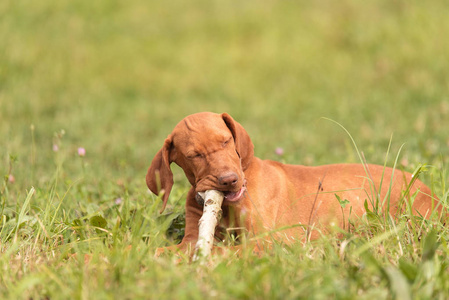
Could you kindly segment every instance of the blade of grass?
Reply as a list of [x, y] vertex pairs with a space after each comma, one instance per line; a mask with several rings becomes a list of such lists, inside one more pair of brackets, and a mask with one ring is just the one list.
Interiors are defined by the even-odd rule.
[[[329, 118], [323, 117], [323, 119], [330, 121], [342, 128], [349, 137], [350, 138], [353, 145], [366, 174], [369, 179], [369, 182], [371, 190], [374, 191], [374, 198], [372, 194], [370, 198], [368, 194], [368, 198], [376, 214], [378, 214], [378, 209], [377, 211], [378, 204], [380, 200], [378, 195], [377, 194], [377, 190], [375, 186], [374, 182], [368, 168], [368, 165], [361, 151], [359, 151], [358, 147], [354, 139], [348, 130], [341, 124], [336, 121]], [[388, 158], [388, 153], [390, 148], [391, 142], [391, 138], [388, 149], [387, 156]], [[388, 199], [388, 207], [387, 205], [388, 210], [387, 210], [389, 213], [389, 196]], [[384, 173], [383, 172], [381, 182], [383, 182]], [[391, 191], [391, 185], [390, 183], [389, 192], [390, 193]], [[381, 190], [381, 186], [380, 185], [379, 190], [380, 191]], [[402, 145], [401, 147], [400, 151], [402, 149]], [[384, 166], [384, 171], [385, 169], [385, 164]]]
[[33, 186], [28, 193], [24, 203], [21, 208], [21, 210], [18, 216], [17, 220], [17, 224], [13, 241], [13, 243], [14, 245], [17, 241], [19, 229], [20, 226], [23, 218], [25, 214], [31, 200], [31, 199], [35, 192], [35, 188]]
[[359, 256], [363, 253], [376, 245], [380, 244], [381, 242], [386, 240], [392, 236], [396, 234], [398, 236], [399, 232], [403, 231], [405, 225], [404, 224], [400, 224], [400, 225], [390, 230], [376, 236], [372, 239], [357, 249], [354, 253], [355, 256]]

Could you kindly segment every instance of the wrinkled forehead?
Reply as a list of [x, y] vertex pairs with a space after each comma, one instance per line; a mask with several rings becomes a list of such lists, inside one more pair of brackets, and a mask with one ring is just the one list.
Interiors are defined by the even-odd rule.
[[209, 114], [205, 115], [194, 115], [186, 117], [180, 122], [177, 125], [173, 131], [173, 141], [176, 146], [192, 146], [207, 145], [216, 142], [224, 142], [232, 136], [232, 134], [221, 116], [217, 114]]

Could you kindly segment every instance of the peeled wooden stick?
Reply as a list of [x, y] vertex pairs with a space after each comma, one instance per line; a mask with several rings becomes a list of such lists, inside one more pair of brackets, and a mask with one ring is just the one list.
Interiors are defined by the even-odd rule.
[[221, 219], [222, 215], [222, 211], [221, 207], [224, 197], [223, 193], [219, 191], [215, 190], [209, 190], [199, 195], [204, 199], [204, 203], [203, 214], [199, 221], [199, 231], [198, 240], [195, 247], [195, 252], [193, 257], [193, 261], [196, 261], [202, 258], [209, 256], [211, 252], [213, 244], [214, 238], [215, 229], [219, 220]]

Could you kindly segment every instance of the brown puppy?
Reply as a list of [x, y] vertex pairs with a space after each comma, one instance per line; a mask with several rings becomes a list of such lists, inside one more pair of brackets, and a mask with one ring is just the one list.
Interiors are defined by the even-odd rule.
[[[413, 199], [412, 212], [428, 218], [437, 202], [432, 200], [430, 189], [419, 180], [415, 181], [404, 197], [404, 193], [412, 179], [411, 174], [376, 165], [348, 164], [340, 164], [311, 167], [296, 165], [289, 165], [267, 160], [262, 160], [254, 156], [253, 145], [247, 132], [227, 114], [197, 113], [182, 120], [164, 142], [162, 149], [155, 156], [146, 176], [146, 181], [149, 188], [155, 194], [163, 193], [163, 211], [173, 184], [173, 175], [169, 166], [173, 162], [182, 168], [192, 187], [188, 193], [186, 204], [186, 222], [185, 235], [181, 243], [175, 247], [183, 250], [188, 248], [198, 240], [198, 223], [203, 211], [202, 200], [198, 193], [208, 190], [219, 190], [224, 192], [225, 198], [223, 205], [224, 213], [222, 221], [222, 227], [244, 228], [253, 236], [285, 226], [289, 226], [287, 230], [277, 231], [276, 235], [285, 240], [296, 240], [317, 237], [317, 232], [310, 231], [311, 227], [325, 229], [331, 222], [343, 227], [350, 215], [353, 219], [362, 216], [366, 211], [364, 205], [366, 201], [372, 211], [372, 203], [379, 199], [379, 205], [385, 212], [389, 202], [389, 212], [394, 215], [399, 209], [405, 209], [407, 200]], [[340, 205], [337, 196], [342, 200], [350, 201], [343, 210]]]

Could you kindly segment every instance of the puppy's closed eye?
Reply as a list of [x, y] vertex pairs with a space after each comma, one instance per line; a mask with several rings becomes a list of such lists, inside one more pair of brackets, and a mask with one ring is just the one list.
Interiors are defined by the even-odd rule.
[[189, 153], [187, 156], [188, 159], [196, 159], [201, 158], [204, 156], [200, 153], [196, 152], [192, 153]]
[[232, 139], [232, 137], [230, 138], [224, 142], [223, 143], [222, 145], [224, 149], [227, 145], [228, 146]]

